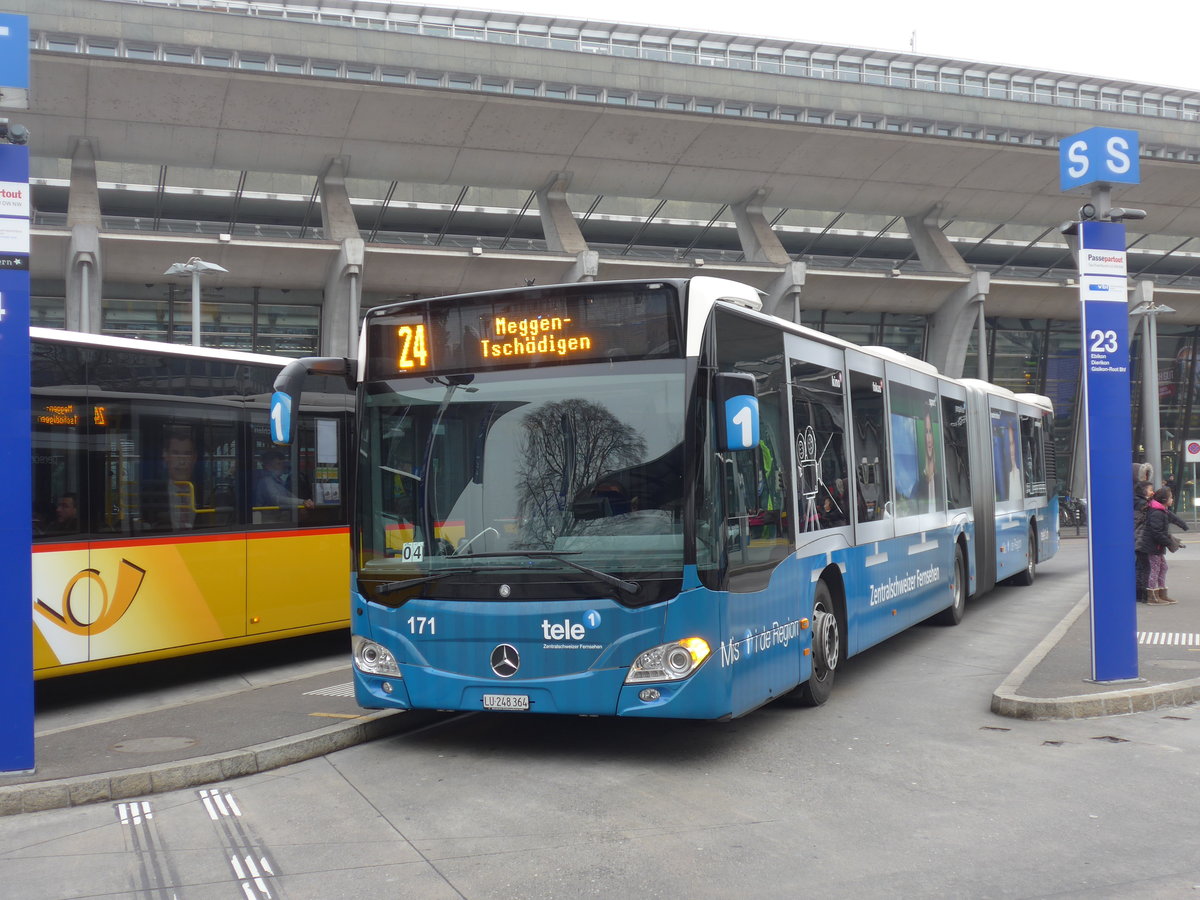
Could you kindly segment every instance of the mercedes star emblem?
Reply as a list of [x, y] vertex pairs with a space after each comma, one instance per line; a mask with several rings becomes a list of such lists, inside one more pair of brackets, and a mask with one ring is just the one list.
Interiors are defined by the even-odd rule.
[[492, 669], [496, 675], [502, 678], [512, 677], [519, 670], [520, 658], [517, 649], [509, 644], [500, 644], [493, 649], [490, 659]]

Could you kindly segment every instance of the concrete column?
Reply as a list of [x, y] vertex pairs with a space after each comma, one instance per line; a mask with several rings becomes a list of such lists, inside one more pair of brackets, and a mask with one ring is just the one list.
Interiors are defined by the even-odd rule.
[[101, 326], [101, 305], [103, 274], [99, 237], [101, 225], [101, 214], [93, 145], [87, 138], [77, 140], [72, 156], [67, 219], [70, 236], [65, 276], [66, 290], [65, 324], [68, 330], [92, 333], [99, 333]]
[[766, 190], [760, 188], [748, 198], [731, 206], [740, 242], [747, 261], [755, 263], [767, 263], [777, 265], [788, 265], [792, 259], [766, 220], [762, 206], [767, 194]]
[[325, 356], [339, 356], [356, 357], [358, 350], [358, 335], [360, 326], [361, 290], [365, 251], [365, 242], [360, 238], [347, 238], [342, 241], [336, 258], [331, 265], [326, 278], [321, 320], [321, 354]]
[[590, 281], [595, 281], [598, 275], [599, 255], [598, 251], [586, 250], [577, 255], [575, 263], [567, 272], [563, 279], [563, 283]]
[[332, 160], [320, 178], [319, 186], [322, 220], [326, 238], [340, 243], [339, 253], [331, 264], [326, 277], [322, 315], [321, 351], [323, 355], [355, 357], [357, 353], [365, 247], [349, 198], [345, 182], [348, 159], [339, 157]]
[[972, 268], [964, 260], [936, 223], [941, 210], [940, 206], [935, 205], [923, 215], [906, 217], [905, 222], [924, 270], [931, 272], [947, 272], [965, 275], [971, 274]]
[[570, 173], [561, 172], [555, 174], [545, 185], [537, 190], [536, 195], [544, 237], [549, 251], [574, 254], [578, 256], [588, 250], [588, 246], [566, 200], [566, 191], [571, 179]]
[[800, 294], [805, 283], [807, 267], [804, 262], [789, 262], [782, 274], [779, 275], [768, 290], [763, 302], [763, 312], [800, 323]]
[[970, 335], [978, 327], [980, 331], [981, 378], [986, 378], [986, 337], [981, 326], [983, 306], [990, 287], [990, 274], [981, 270], [971, 273], [967, 283], [953, 290], [930, 319], [930, 323], [926, 360], [935, 366], [941, 373], [954, 378], [962, 377]]

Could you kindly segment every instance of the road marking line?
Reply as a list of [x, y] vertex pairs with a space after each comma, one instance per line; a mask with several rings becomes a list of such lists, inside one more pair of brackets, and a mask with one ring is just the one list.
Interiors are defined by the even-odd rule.
[[303, 696], [354, 697], [354, 687], [353, 682], [348, 682], [343, 684], [335, 685], [328, 687], [305, 692]]
[[1190, 633], [1144, 632], [1137, 632], [1138, 644], [1157, 646], [1182, 646], [1191, 647], [1200, 646], [1200, 634]]

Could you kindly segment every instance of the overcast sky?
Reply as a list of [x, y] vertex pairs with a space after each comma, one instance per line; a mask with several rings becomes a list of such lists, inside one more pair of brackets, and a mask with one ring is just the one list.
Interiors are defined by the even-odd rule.
[[894, 50], [908, 50], [912, 44], [919, 53], [1109, 77], [1200, 91], [1200, 3], [1195, 0], [1083, 0], [983, 0], [822, 0], [815, 2], [768, 0], [600, 0], [464, 0], [465, 7], [682, 28]]

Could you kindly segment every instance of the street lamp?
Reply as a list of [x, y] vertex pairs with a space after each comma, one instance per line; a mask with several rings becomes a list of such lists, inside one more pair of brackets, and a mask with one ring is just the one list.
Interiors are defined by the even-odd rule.
[[228, 270], [217, 264], [207, 262], [197, 257], [193, 257], [184, 263], [173, 263], [163, 274], [168, 276], [191, 275], [192, 316], [192, 344], [200, 347], [200, 275], [211, 272], [227, 274]]

